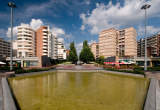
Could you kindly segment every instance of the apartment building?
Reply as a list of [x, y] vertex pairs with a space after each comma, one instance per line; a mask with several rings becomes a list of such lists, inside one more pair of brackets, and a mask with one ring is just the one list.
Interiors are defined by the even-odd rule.
[[128, 28], [126, 28], [121, 30], [117, 30], [113, 28], [108, 29], [106, 30], [102, 30], [104, 31], [100, 32], [99, 37], [99, 56], [104, 56], [105, 58], [114, 56], [123, 57], [127, 57], [132, 58], [137, 56], [137, 48], [136, 35], [137, 37], [136, 30], [132, 27]]
[[58, 40], [56, 36], [55, 36], [50, 32], [49, 38], [48, 43], [49, 41], [48, 46], [49, 50], [48, 51], [48, 57], [52, 58], [53, 59], [57, 59], [58, 55], [57, 57], [58, 52], [57, 47]]
[[90, 48], [94, 56], [94, 58], [98, 58], [99, 56], [99, 44], [97, 43], [92, 43], [90, 46]]
[[57, 53], [58, 55], [57, 50], [57, 44], [58, 42], [57, 37], [50, 32], [49, 26], [41, 26], [36, 32], [36, 56], [40, 57], [45, 55], [53, 59], [57, 59]]
[[[147, 38], [147, 56], [150, 57], [159, 57], [160, 55], [160, 33], [157, 34]], [[145, 51], [145, 40], [146, 39], [142, 38], [141, 39], [137, 41], [137, 56], [140, 57], [144, 57]]]
[[5, 59], [5, 58], [10, 56], [10, 42], [8, 42], [4, 40], [1, 38], [0, 39], [0, 61], [4, 59]]
[[22, 26], [18, 26], [17, 41], [17, 56], [20, 57], [32, 57], [36, 55], [35, 52], [35, 32], [32, 28], [27, 25], [20, 25]]
[[63, 43], [62, 42], [58, 42], [57, 46], [58, 52], [58, 59], [66, 59], [66, 50]]
[[117, 56], [117, 47], [118, 43], [117, 45], [118, 34], [116, 29], [112, 28], [110, 29], [105, 30], [101, 32], [100, 31], [99, 38], [99, 56], [104, 56], [105, 58], [113, 56]]
[[118, 35], [118, 51], [119, 57], [136, 57], [137, 55], [137, 43], [136, 39], [137, 35], [136, 30], [132, 27], [128, 28], [127, 28], [120, 30], [117, 31]]
[[13, 57], [17, 57], [17, 48], [18, 50], [17, 45], [17, 40], [15, 40], [12, 42], [13, 52]]
[[49, 31], [49, 27], [45, 26], [41, 26], [37, 31], [36, 29], [36, 56], [40, 57], [45, 55], [49, 56], [48, 53], [49, 53], [48, 51], [49, 47], [48, 49], [49, 44], [48, 46], [49, 43], [48, 41], [49, 39], [49, 34], [50, 36]]

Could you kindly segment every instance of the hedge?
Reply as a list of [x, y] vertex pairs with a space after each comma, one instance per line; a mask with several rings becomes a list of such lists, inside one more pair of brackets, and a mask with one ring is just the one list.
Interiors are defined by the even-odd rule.
[[132, 70], [121, 70], [113, 68], [105, 68], [105, 70], [115, 71], [120, 72], [130, 73], [139, 74], [143, 74], [144, 76], [144, 71], [139, 68], [136, 68]]
[[21, 69], [15, 70], [16, 75], [17, 74], [24, 73], [36, 72], [43, 71], [47, 71], [51, 69], [54, 69], [52, 68], [43, 68], [39, 69], [31, 69], [27, 70]]

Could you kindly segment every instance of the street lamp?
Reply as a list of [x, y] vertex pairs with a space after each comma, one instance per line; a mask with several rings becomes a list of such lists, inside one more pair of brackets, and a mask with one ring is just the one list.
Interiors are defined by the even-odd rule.
[[151, 5], [147, 4], [144, 5], [140, 8], [143, 10], [145, 10], [145, 52], [144, 65], [144, 70], [147, 71], [147, 35], [146, 37], [147, 31], [147, 27], [146, 29], [147, 23], [147, 9], [151, 7]]
[[12, 46], [13, 36], [13, 8], [17, 8], [16, 7], [15, 3], [11, 2], [9, 2], [8, 5], [11, 9], [11, 22], [10, 20], [11, 24], [11, 33], [10, 46], [10, 71], [13, 69], [12, 64], [13, 66], [13, 61], [12, 63], [13, 59], [13, 51], [11, 50], [13, 50]]

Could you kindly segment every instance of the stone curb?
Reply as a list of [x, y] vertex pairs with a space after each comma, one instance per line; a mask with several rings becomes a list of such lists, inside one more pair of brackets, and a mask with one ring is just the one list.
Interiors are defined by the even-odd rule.
[[42, 72], [44, 73], [53, 72], [101, 72], [108, 73], [117, 74], [129, 76], [133, 76], [140, 77], [144, 78], [144, 75], [129, 73], [120, 72], [105, 70], [101, 69], [91, 70], [87, 69], [89, 70], [86, 69], [86, 70], [81, 69], [83, 70], [71, 70], [67, 69], [69, 70], [65, 69], [54, 69], [47, 71], [43, 71], [36, 72], [26, 73], [16, 74], [16, 78], [18, 76], [28, 76], [36, 74], [42, 74]]
[[3, 104], [4, 108], [4, 110], [17, 110], [15, 103], [13, 99], [12, 94], [10, 90], [10, 88], [8, 84], [8, 82], [6, 78], [2, 78], [2, 86], [3, 94], [3, 98], [4, 104], [3, 102], [4, 106]]

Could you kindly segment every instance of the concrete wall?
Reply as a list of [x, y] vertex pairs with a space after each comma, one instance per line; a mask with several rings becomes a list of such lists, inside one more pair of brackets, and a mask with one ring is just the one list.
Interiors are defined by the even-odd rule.
[[4, 110], [17, 110], [16, 106], [14, 101], [9, 87], [8, 82], [6, 78], [2, 78], [2, 82], [3, 96], [3, 105], [4, 103], [3, 107], [4, 105]]

